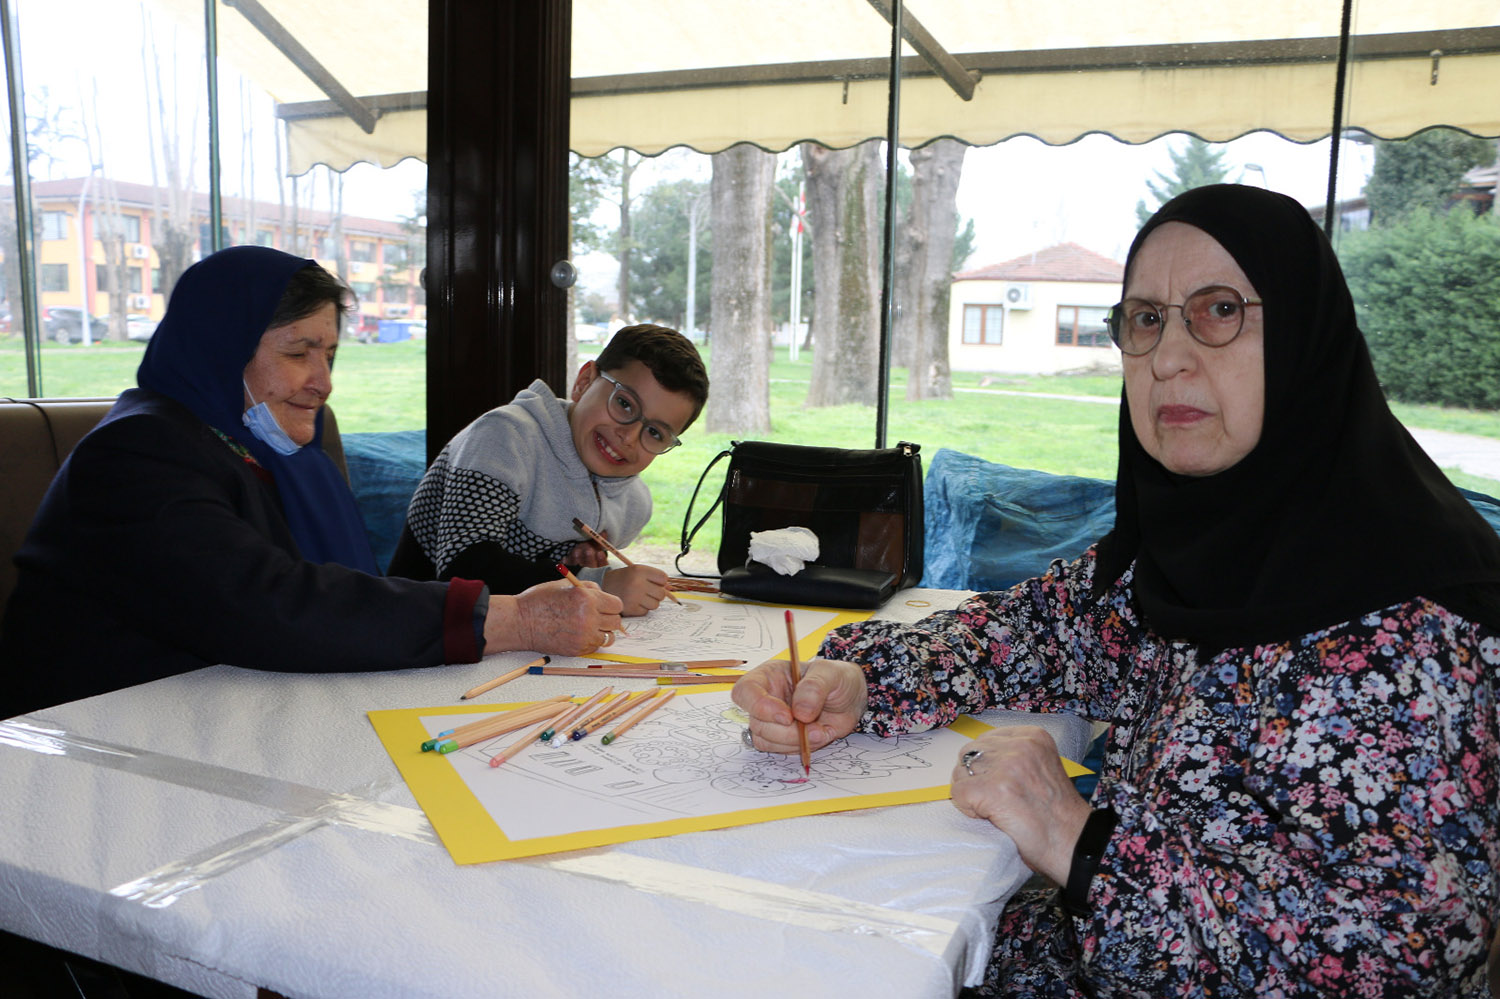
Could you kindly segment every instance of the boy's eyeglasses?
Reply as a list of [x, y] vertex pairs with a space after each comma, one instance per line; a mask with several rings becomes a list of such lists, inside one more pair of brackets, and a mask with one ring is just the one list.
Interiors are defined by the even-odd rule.
[[1124, 354], [1137, 357], [1150, 353], [1161, 339], [1168, 308], [1179, 308], [1186, 330], [1197, 342], [1210, 347], [1222, 347], [1233, 341], [1242, 330], [1247, 307], [1262, 305], [1261, 300], [1249, 300], [1236, 290], [1225, 286], [1209, 286], [1194, 292], [1180, 305], [1160, 304], [1137, 298], [1127, 299], [1111, 308], [1107, 321], [1111, 337]]
[[619, 424], [627, 425], [639, 422], [644, 426], [639, 440], [643, 449], [652, 454], [662, 454], [678, 446], [681, 442], [668, 426], [658, 421], [644, 419], [641, 401], [635, 391], [601, 370], [598, 375], [613, 386], [607, 401], [607, 410], [612, 419]]

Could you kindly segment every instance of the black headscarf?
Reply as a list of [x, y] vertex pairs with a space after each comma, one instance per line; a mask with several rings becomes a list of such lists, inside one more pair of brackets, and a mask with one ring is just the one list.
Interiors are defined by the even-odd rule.
[[1096, 590], [1111, 584], [1135, 559], [1135, 591], [1148, 626], [1165, 638], [1189, 640], [1214, 650], [1288, 640], [1418, 596], [1434, 599], [1473, 620], [1500, 627], [1500, 540], [1392, 415], [1377, 381], [1349, 292], [1332, 247], [1304, 208], [1291, 198], [1259, 188], [1215, 184], [1193, 190], [1168, 201], [1140, 230], [1126, 260], [1126, 284], [1144, 239], [1166, 221], [1184, 222], [1210, 235], [1233, 257], [1263, 299], [1265, 409], [1260, 441], [1230, 469], [1204, 477], [1186, 477], [1169, 472], [1143, 449], [1133, 430], [1124, 392], [1120, 414], [1115, 528], [1101, 543]]
[[321, 447], [324, 413], [317, 412], [314, 440], [291, 455], [281, 455], [252, 435], [242, 422], [244, 408], [243, 371], [256, 351], [293, 274], [317, 262], [267, 247], [245, 245], [226, 248], [190, 266], [175, 284], [166, 314], [151, 339], [137, 373], [138, 385], [174, 398], [210, 426], [241, 443], [272, 474], [285, 517], [303, 557], [317, 563], [334, 562], [379, 575], [353, 495], [336, 466]]

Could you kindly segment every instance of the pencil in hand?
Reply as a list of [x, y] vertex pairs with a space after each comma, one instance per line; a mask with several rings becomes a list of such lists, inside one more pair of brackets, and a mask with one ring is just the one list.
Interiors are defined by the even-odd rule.
[[[636, 564], [602, 535], [586, 524], [580, 518], [574, 517], [573, 522], [575, 529], [616, 557], [627, 567], [632, 567]], [[681, 605], [681, 601], [668, 589], [667, 596], [676, 604]]]
[[[784, 612], [789, 645], [790, 672], [793, 692], [800, 681], [800, 666], [797, 647], [797, 639], [792, 611], [788, 609]], [[806, 724], [794, 718], [798, 729], [800, 748], [800, 757], [806, 776], [810, 776], [810, 753], [807, 739]]]

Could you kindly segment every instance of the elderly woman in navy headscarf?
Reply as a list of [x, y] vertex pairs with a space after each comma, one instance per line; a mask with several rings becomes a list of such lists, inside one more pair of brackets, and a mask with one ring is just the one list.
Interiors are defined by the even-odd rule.
[[786, 663], [765, 664], [738, 681], [734, 698], [749, 712], [756, 746], [786, 753], [798, 748], [793, 710], [814, 750], [856, 727], [882, 735], [918, 731], [994, 706], [1078, 714], [1110, 724], [1097, 786], [1089, 802], [1074, 792], [1045, 730], [1024, 726], [993, 730], [967, 746], [951, 777], [954, 805], [1009, 835], [1027, 864], [1059, 888], [1018, 894], [1001, 915], [982, 996], [1392, 996], [1485, 994], [1485, 955], [1500, 916], [1500, 539], [1393, 418], [1380, 391], [1333, 248], [1295, 200], [1258, 188], [1221, 185], [1196, 189], [1167, 202], [1136, 236], [1110, 330], [1124, 356], [1115, 528], [1075, 561], [1055, 561], [1047, 574], [912, 624], [873, 622], [836, 628], [793, 692]]
[[56, 477], [15, 560], [20, 572], [0, 637], [0, 717], [217, 663], [300, 672], [367, 671], [474, 661], [487, 653], [517, 648], [577, 655], [601, 645], [619, 622], [619, 600], [594, 588], [575, 589], [562, 580], [512, 596], [492, 596], [478, 581], [420, 582], [380, 577], [349, 487], [320, 444], [346, 289], [315, 262], [268, 248], [240, 245], [212, 255], [184, 272], [138, 370], [138, 388], [126, 391], [97, 427], [79, 443]]

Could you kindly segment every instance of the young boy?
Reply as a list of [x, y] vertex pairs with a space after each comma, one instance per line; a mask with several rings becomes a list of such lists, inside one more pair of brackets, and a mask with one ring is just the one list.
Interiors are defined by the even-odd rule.
[[644, 615], [665, 599], [667, 574], [661, 569], [643, 565], [605, 569], [607, 554], [573, 527], [575, 516], [622, 548], [635, 539], [650, 517], [653, 501], [639, 475], [657, 455], [671, 449], [700, 413], [708, 394], [708, 376], [695, 346], [678, 331], [644, 323], [619, 330], [595, 359], [582, 365], [573, 383], [570, 403], [557, 397], [538, 379], [510, 402], [479, 417], [450, 441], [428, 469], [409, 504], [406, 526], [392, 559], [389, 573], [419, 579], [482, 579], [495, 594], [517, 593], [537, 583], [558, 579], [557, 563], [567, 563], [623, 601], [625, 615]]

